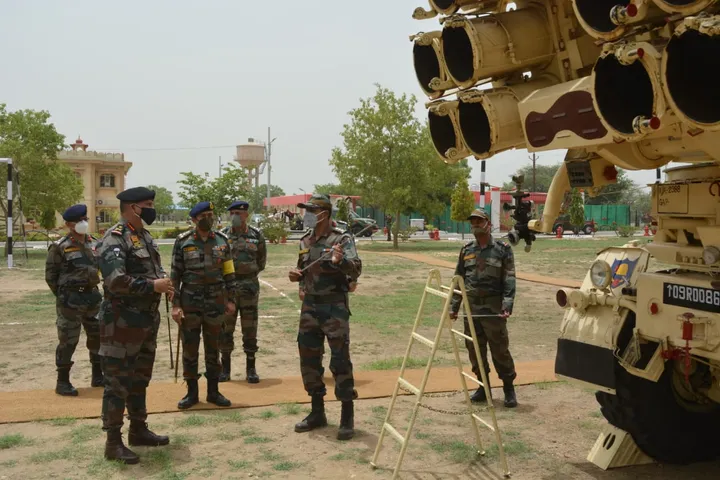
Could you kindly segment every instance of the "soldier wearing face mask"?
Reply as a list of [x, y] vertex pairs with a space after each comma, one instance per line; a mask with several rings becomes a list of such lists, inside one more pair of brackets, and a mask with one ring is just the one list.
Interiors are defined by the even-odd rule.
[[[512, 313], [516, 287], [516, 283], [513, 251], [510, 245], [492, 238], [490, 218], [483, 209], [475, 209], [468, 219], [471, 223], [475, 240], [467, 244], [461, 249], [455, 274], [463, 277], [467, 293], [481, 355], [487, 375], [490, 370], [487, 360], [487, 350], [489, 344], [494, 366], [503, 384], [505, 398], [504, 405], [509, 408], [517, 407], [517, 401], [513, 383], [516, 376], [514, 362], [509, 350], [509, 340], [507, 328], [507, 319]], [[481, 381], [481, 374], [472, 342], [465, 341], [474, 374]], [[461, 295], [454, 294], [450, 317], [456, 319], [461, 305]], [[486, 401], [485, 389], [481, 387], [470, 397], [473, 402]], [[465, 318], [464, 325], [465, 334], [470, 336], [469, 319]]]
[[92, 371], [91, 387], [99, 387], [103, 385], [103, 378], [98, 351], [100, 345], [98, 320], [97, 316], [102, 298], [98, 288], [100, 280], [97, 261], [95, 255], [96, 238], [88, 235], [87, 207], [81, 203], [68, 208], [62, 215], [69, 234], [50, 245], [46, 261], [45, 274], [46, 281], [56, 298], [57, 319], [56, 323], [59, 342], [56, 348], [55, 361], [58, 374], [55, 392], [64, 396], [77, 396], [78, 392], [70, 382], [69, 375], [73, 363], [72, 358], [79, 341], [81, 327], [85, 329]]
[[227, 235], [214, 230], [214, 205], [210, 202], [199, 202], [190, 212], [195, 228], [178, 236], [174, 245], [172, 256], [171, 277], [175, 290], [180, 292], [173, 300], [172, 318], [181, 326], [183, 346], [183, 375], [188, 387], [188, 393], [178, 404], [178, 408], [187, 409], [199, 402], [198, 379], [199, 349], [201, 334], [203, 338], [207, 386], [207, 401], [220, 406], [230, 406], [231, 402], [219, 392], [218, 385], [221, 370], [218, 356], [219, 352], [218, 345], [225, 318], [236, 314], [237, 287], [233, 260]]
[[[246, 357], [246, 378], [249, 383], [256, 383], [260, 381], [255, 365], [256, 354], [258, 350], [257, 338], [258, 322], [258, 305], [260, 288], [258, 274], [265, 269], [267, 256], [266, 242], [260, 230], [248, 224], [249, 208], [248, 202], [242, 201], [234, 201], [228, 209], [230, 216], [231, 224], [222, 231], [228, 238], [232, 255], [238, 287], [238, 294], [236, 298], [236, 304], [240, 317], [243, 347]], [[219, 382], [229, 381], [231, 372], [231, 354], [234, 349], [234, 333], [238, 315], [231, 315], [226, 319], [220, 338], [220, 349], [222, 357], [222, 371]]]

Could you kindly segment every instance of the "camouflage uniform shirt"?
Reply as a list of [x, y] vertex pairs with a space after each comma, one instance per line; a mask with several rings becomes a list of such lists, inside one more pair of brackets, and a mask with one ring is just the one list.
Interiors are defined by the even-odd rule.
[[[357, 253], [352, 237], [338, 228], [331, 228], [330, 232], [325, 236], [316, 239], [314, 229], [310, 229], [300, 240], [300, 248], [297, 268], [301, 270], [324, 255], [324, 259], [314, 264], [304, 272], [300, 282], [300, 289], [307, 295], [319, 296], [345, 294], [349, 291], [349, 283], [357, 280], [362, 270], [362, 263]], [[343, 247], [344, 257], [340, 263], [336, 265], [332, 264], [331, 247], [345, 240]]]
[[71, 235], [67, 235], [49, 246], [46, 263], [45, 278], [49, 287], [56, 296], [63, 287], [74, 288], [85, 287], [91, 290], [99, 284], [100, 280], [95, 247], [98, 240], [88, 234], [83, 243], [79, 243]]
[[246, 232], [237, 232], [231, 227], [227, 227], [221, 231], [227, 238], [230, 245], [230, 250], [232, 258], [234, 262], [235, 276], [238, 281], [241, 289], [245, 286], [246, 280], [252, 280], [256, 279], [258, 274], [265, 269], [267, 257], [266, 241], [259, 229], [248, 225]]

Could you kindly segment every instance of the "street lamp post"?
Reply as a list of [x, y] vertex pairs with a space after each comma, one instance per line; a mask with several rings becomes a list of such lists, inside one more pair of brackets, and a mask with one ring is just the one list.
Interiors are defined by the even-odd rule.
[[271, 200], [271, 145], [276, 139], [274, 137], [271, 141], [270, 127], [268, 127], [268, 142], [266, 148], [266, 155], [268, 172], [267, 181], [267, 206], [268, 212], [270, 212]]

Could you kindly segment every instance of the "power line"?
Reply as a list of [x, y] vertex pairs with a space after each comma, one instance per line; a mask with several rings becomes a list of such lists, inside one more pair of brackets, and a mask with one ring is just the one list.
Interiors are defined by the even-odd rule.
[[140, 149], [107, 148], [97, 148], [97, 151], [104, 151], [109, 152], [113, 151], [132, 152], [160, 151], [170, 151], [189, 150], [193, 150], [216, 149], [235, 148], [237, 145], [220, 145], [216, 146], [185, 147], [154, 148]]

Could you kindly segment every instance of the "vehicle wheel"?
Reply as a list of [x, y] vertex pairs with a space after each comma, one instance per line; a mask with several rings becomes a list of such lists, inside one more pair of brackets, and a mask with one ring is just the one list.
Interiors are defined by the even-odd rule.
[[591, 235], [593, 234], [593, 230], [591, 226], [590, 227], [589, 225], [584, 227], [584, 233], [587, 235]]
[[[601, 407], [601, 412], [610, 424], [629, 433], [642, 452], [659, 462], [670, 464], [683, 464], [713, 460], [720, 457], [720, 443], [716, 434], [720, 428], [720, 410], [717, 406], [706, 412], [694, 412], [687, 409], [676, 399], [672, 384], [674, 361], [667, 361], [664, 372], [657, 383], [632, 375], [617, 363], [615, 368], [616, 380], [616, 396], [601, 391], [596, 393], [596, 398]], [[628, 322], [635, 323], [634, 317], [628, 317]]]

